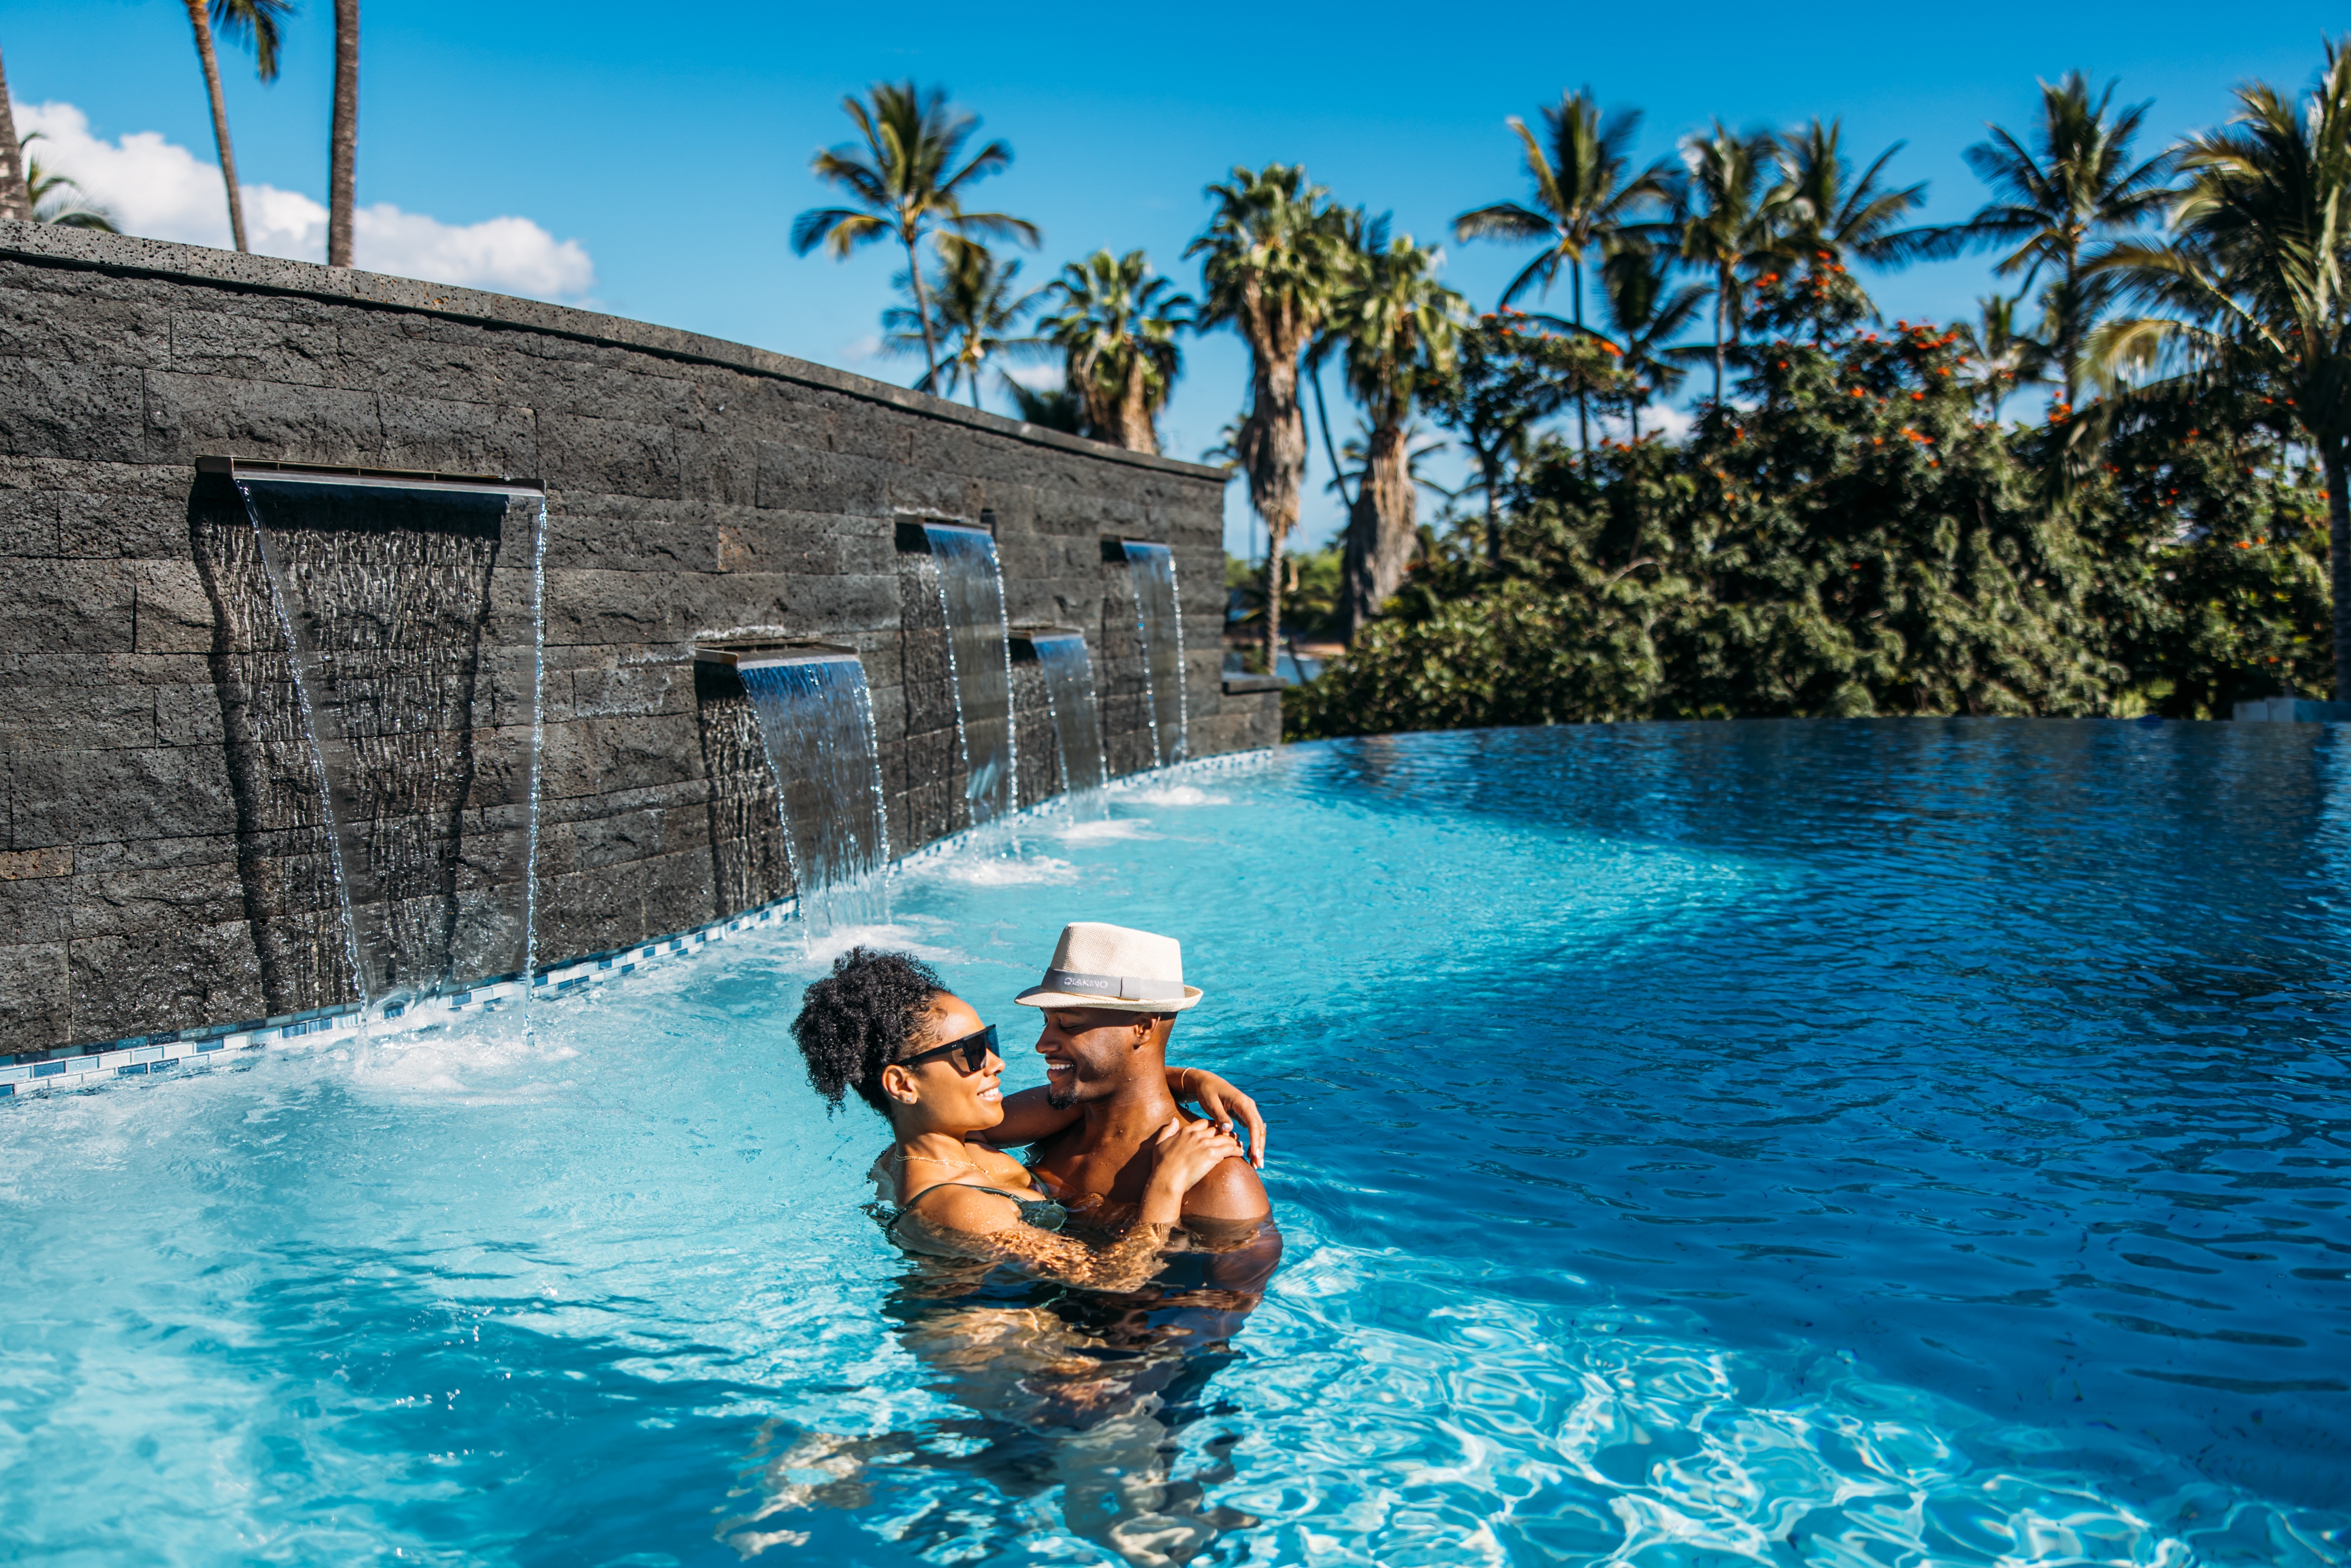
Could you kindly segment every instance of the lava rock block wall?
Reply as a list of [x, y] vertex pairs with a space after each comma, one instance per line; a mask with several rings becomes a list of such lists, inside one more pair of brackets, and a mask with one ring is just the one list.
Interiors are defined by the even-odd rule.
[[[258, 612], [249, 543], [194, 469], [200, 455], [538, 480], [549, 493], [538, 955], [549, 962], [722, 919], [790, 891], [763, 754], [732, 675], [693, 662], [697, 639], [815, 638], [856, 648], [872, 685], [894, 853], [966, 826], [935, 601], [898, 527], [927, 517], [994, 526], [1012, 622], [1081, 627], [1094, 645], [1106, 742], [1114, 773], [1149, 761], [1131, 589], [1106, 539], [1168, 542], [1184, 584], [1192, 756], [1271, 745], [1278, 737], [1277, 694], [1226, 695], [1220, 674], [1222, 474], [1196, 465], [1115, 450], [748, 347], [559, 307], [297, 263], [0, 221], [0, 726], [8, 808], [0, 853], [0, 1055], [20, 1055], [340, 1005], [351, 999], [315, 781], [305, 776], [282, 627]], [[1025, 755], [1049, 734], [1029, 699], [1019, 717], [1022, 799], [1060, 771]]]

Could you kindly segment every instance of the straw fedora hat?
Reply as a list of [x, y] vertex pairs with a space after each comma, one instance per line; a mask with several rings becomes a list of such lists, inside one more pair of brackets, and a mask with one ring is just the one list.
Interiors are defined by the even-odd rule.
[[1157, 1013], [1185, 1010], [1201, 1001], [1204, 992], [1183, 982], [1180, 943], [1173, 938], [1102, 923], [1081, 922], [1065, 925], [1043, 980], [1015, 998], [1019, 1004], [1044, 1009], [1108, 1009]]

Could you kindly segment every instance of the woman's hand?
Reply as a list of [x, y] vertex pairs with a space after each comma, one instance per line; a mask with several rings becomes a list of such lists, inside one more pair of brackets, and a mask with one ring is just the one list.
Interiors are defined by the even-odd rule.
[[1183, 1196], [1226, 1159], [1240, 1157], [1243, 1150], [1231, 1134], [1209, 1122], [1186, 1122], [1179, 1118], [1163, 1127], [1154, 1140], [1155, 1166], [1144, 1195], [1141, 1217], [1145, 1222], [1173, 1225], [1180, 1222]]
[[1201, 1068], [1182, 1069], [1182, 1081], [1178, 1085], [1181, 1095], [1197, 1104], [1205, 1115], [1225, 1132], [1237, 1135], [1246, 1132], [1247, 1159], [1255, 1169], [1264, 1169], [1267, 1131], [1265, 1123], [1253, 1099], [1217, 1074]]

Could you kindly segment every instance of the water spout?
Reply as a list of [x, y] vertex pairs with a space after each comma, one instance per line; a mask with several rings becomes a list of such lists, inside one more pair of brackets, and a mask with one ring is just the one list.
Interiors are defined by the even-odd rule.
[[786, 850], [805, 928], [810, 937], [846, 926], [886, 924], [889, 848], [884, 795], [870, 694], [862, 664], [851, 650], [801, 648], [768, 651], [703, 650], [699, 656], [734, 664], [757, 714], [762, 741], [778, 784]]
[[956, 703], [958, 738], [966, 771], [965, 793], [970, 823], [976, 826], [1010, 813], [1019, 805], [1017, 739], [1012, 713], [1009, 636], [1000, 567], [993, 537], [986, 529], [927, 522], [923, 528], [935, 569], [948, 644], [950, 674]]
[[[323, 804], [354, 989], [364, 1006], [524, 973], [531, 958], [541, 681], [543, 496], [519, 486], [240, 474], [236, 476], [287, 642], [302, 721]], [[497, 574], [521, 566], [507, 546], [510, 518], [531, 517], [528, 591], [496, 591]]]

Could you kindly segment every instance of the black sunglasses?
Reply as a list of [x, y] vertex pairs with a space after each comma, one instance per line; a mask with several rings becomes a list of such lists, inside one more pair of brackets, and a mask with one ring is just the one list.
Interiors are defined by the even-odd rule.
[[997, 1030], [995, 1026], [988, 1026], [977, 1032], [944, 1045], [927, 1050], [905, 1060], [900, 1065], [912, 1068], [936, 1058], [960, 1053], [963, 1064], [957, 1069], [961, 1075], [967, 1076], [983, 1070], [987, 1059], [997, 1049]]

